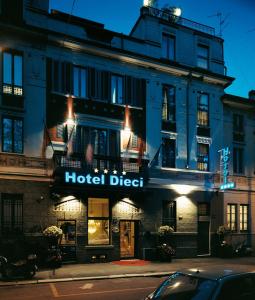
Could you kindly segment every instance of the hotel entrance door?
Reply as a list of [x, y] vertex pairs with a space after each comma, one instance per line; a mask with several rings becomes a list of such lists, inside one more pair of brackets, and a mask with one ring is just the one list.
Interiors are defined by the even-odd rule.
[[134, 258], [135, 256], [135, 221], [120, 221], [120, 257], [123, 258]]

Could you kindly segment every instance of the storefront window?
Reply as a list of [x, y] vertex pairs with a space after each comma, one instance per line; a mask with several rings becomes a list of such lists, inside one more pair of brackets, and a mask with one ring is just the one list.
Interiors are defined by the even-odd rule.
[[88, 244], [91, 245], [108, 245], [110, 241], [109, 236], [109, 199], [101, 198], [89, 198], [88, 201]]

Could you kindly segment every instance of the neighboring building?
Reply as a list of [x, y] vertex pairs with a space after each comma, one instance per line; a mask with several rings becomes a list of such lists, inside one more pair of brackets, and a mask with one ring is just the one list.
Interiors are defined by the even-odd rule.
[[[125, 35], [105, 29], [103, 24], [80, 18], [57, 11], [48, 12], [48, 1], [10, 1], [2, 1], [0, 21], [1, 32], [0, 43], [1, 47], [0, 76], [2, 91], [0, 95], [1, 127], [0, 181], [1, 204], [1, 236], [2, 240], [20, 233], [32, 238], [41, 238], [40, 234], [45, 227], [55, 224], [61, 226], [64, 232], [61, 243], [67, 258], [86, 262], [134, 257], [149, 257], [156, 247], [155, 233], [161, 225], [171, 225], [175, 230], [171, 241], [176, 248], [176, 256], [181, 257], [211, 254], [211, 236], [217, 231], [217, 227], [227, 222], [234, 229], [232, 223], [237, 220], [237, 209], [231, 199], [231, 193], [240, 194], [237, 180], [237, 188], [223, 193], [219, 191], [220, 149], [233, 144], [232, 130], [226, 130], [230, 116], [228, 110], [233, 111], [234, 132], [233, 139], [240, 138], [241, 123], [251, 131], [252, 121], [248, 124], [248, 116], [253, 113], [250, 109], [234, 111], [238, 97], [224, 95], [224, 90], [234, 80], [225, 74], [223, 51], [223, 40], [215, 35], [213, 28], [173, 15], [168, 11], [149, 7], [142, 7], [140, 16], [129, 35]], [[252, 142], [245, 135], [245, 141], [238, 141], [238, 147], [234, 146], [234, 173], [246, 172], [242, 156], [253, 153]], [[252, 209], [250, 200], [251, 188], [247, 184], [240, 203], [240, 231], [250, 229], [249, 233], [253, 233], [252, 226], [245, 221]], [[253, 177], [253, 172], [247, 171], [247, 180]], [[249, 103], [253, 108], [253, 101], [244, 99], [242, 103]], [[9, 10], [9, 5], [18, 10]]]

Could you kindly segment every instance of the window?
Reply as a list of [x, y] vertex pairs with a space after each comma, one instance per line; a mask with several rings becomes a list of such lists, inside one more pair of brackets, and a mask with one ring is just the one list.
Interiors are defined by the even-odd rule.
[[87, 96], [87, 71], [85, 68], [74, 66], [73, 69], [73, 95], [76, 97], [82, 98], [86, 98]]
[[139, 79], [129, 76], [125, 76], [125, 104], [128, 104], [132, 106], [141, 107], [145, 104], [146, 86], [146, 81], [143, 79]]
[[13, 53], [11, 52], [4, 52], [3, 55], [3, 93], [12, 95], [21, 96], [23, 95], [23, 59], [22, 55]]
[[244, 119], [243, 115], [235, 114], [233, 116], [233, 140], [236, 142], [244, 142]]
[[171, 227], [176, 231], [176, 201], [163, 201], [162, 204], [162, 225], [167, 225]]
[[175, 139], [163, 138], [162, 145], [162, 167], [176, 168], [175, 167]]
[[112, 75], [111, 78], [111, 102], [115, 104], [122, 104], [124, 103], [123, 94], [123, 77], [121, 76], [116, 75]]
[[198, 216], [210, 216], [210, 205], [207, 203], [198, 203]]
[[201, 171], [209, 171], [209, 145], [207, 144], [198, 143], [197, 146], [197, 169]]
[[209, 47], [204, 45], [198, 45], [197, 52], [198, 53], [197, 58], [197, 66], [201, 68], [208, 69], [209, 65]]
[[233, 149], [233, 172], [238, 174], [242, 174], [244, 173], [243, 162], [243, 148], [235, 147]]
[[23, 195], [19, 194], [2, 194], [1, 200], [1, 225], [2, 233], [7, 234], [14, 233], [18, 233], [22, 232], [23, 228]]
[[109, 199], [101, 198], [89, 198], [88, 201], [88, 244], [91, 245], [107, 245], [110, 243], [109, 232]]
[[227, 207], [227, 227], [232, 231], [236, 231], [237, 224], [236, 215], [236, 211], [237, 205], [235, 204], [228, 204]]
[[52, 91], [55, 92], [65, 94], [72, 94], [72, 79], [73, 81], [72, 65], [69, 63], [61, 61], [52, 61], [51, 68], [51, 79]]
[[163, 86], [163, 90], [162, 88], [163, 93], [162, 110], [162, 120], [164, 121], [168, 121], [175, 122], [175, 87], [171, 86]]
[[248, 218], [249, 206], [247, 205], [240, 205], [240, 231], [248, 231]]
[[197, 106], [197, 125], [200, 126], [209, 126], [209, 98], [208, 94], [200, 93], [198, 93]]
[[23, 120], [18, 118], [10, 117], [3, 117], [2, 122], [2, 151], [4, 152], [19, 153], [23, 153]]
[[80, 126], [77, 126], [75, 136], [73, 141], [74, 145], [75, 152], [80, 153], [84, 153], [88, 147], [89, 143], [93, 149], [93, 154], [97, 155], [108, 156], [106, 155], [115, 156], [119, 157], [120, 149], [120, 144], [119, 131], [96, 128]]
[[170, 35], [167, 35], [163, 34], [162, 43], [163, 58], [165, 58], [171, 60], [175, 60], [175, 37]]

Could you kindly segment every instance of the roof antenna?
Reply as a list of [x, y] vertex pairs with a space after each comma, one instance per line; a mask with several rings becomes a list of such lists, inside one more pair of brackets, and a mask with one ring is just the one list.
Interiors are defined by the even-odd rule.
[[226, 23], [226, 20], [229, 18], [230, 14], [231, 13], [229, 13], [224, 16], [222, 12], [218, 12], [215, 14], [207, 17], [209, 18], [213, 17], [217, 17], [219, 22], [219, 36], [222, 37], [223, 31], [229, 24], [230, 23]]

